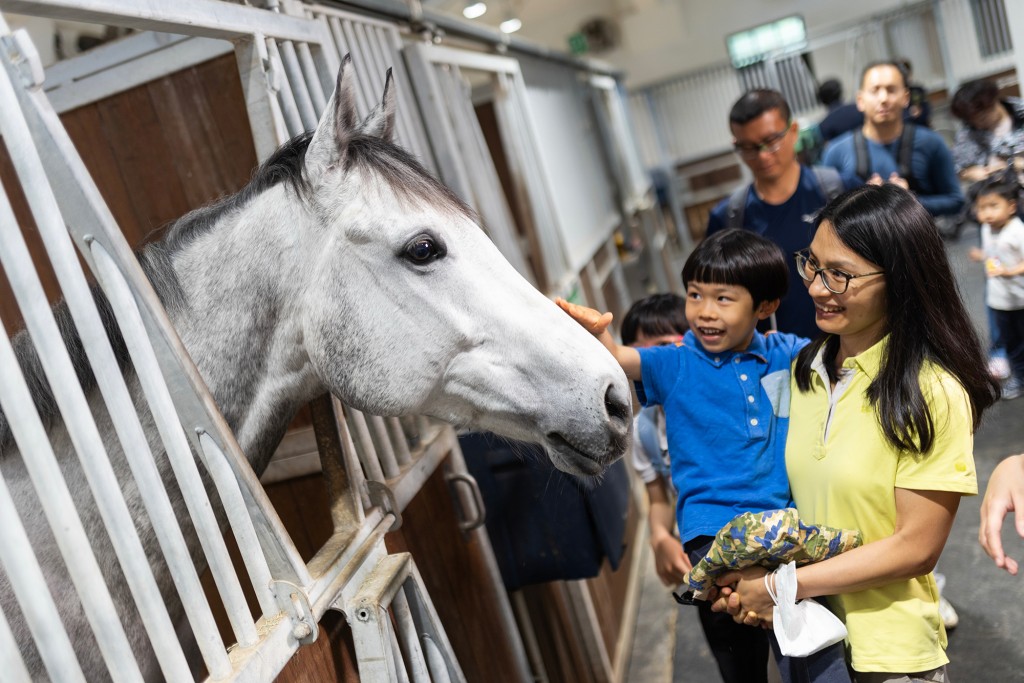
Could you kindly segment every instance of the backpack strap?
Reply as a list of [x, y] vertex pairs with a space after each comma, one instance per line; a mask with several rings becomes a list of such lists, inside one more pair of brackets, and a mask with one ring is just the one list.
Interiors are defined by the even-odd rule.
[[826, 202], [832, 199], [840, 194], [846, 189], [841, 176], [835, 168], [823, 166], [812, 166], [811, 169], [814, 175], [819, 189]]
[[870, 158], [866, 139], [861, 128], [857, 128], [854, 132], [853, 137], [853, 141], [855, 157], [855, 175], [867, 182], [871, 174]]
[[730, 196], [728, 200], [725, 225], [726, 228], [744, 228], [743, 220], [745, 211], [745, 205], [750, 185], [744, 185], [735, 190]]
[[913, 147], [916, 130], [916, 126], [911, 123], [905, 123], [902, 131], [897, 154], [897, 162], [899, 175], [907, 180], [908, 184], [912, 190], [915, 188], [915, 181], [912, 174], [912, 161]]
[[[911, 190], [915, 189], [916, 184], [912, 171], [912, 159], [916, 126], [911, 123], [905, 123], [898, 143], [896, 163], [899, 175], [907, 180]], [[865, 181], [871, 176], [871, 169], [867, 141], [863, 134], [862, 129], [856, 129], [853, 136], [855, 159], [855, 174]]]

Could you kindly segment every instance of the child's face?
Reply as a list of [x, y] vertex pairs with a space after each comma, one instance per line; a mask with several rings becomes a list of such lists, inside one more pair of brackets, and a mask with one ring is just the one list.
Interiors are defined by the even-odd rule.
[[686, 318], [693, 333], [707, 352], [740, 351], [746, 349], [752, 338], [758, 320], [771, 314], [763, 314], [764, 303], [755, 310], [752, 296], [746, 288], [741, 286], [695, 282], [689, 282], [687, 286], [686, 305]]
[[979, 222], [989, 225], [993, 228], [1000, 229], [1016, 214], [1016, 202], [1010, 201], [996, 193], [981, 194], [976, 201], [975, 208]]
[[647, 348], [657, 346], [664, 346], [676, 343], [682, 340], [683, 335], [678, 333], [647, 335], [642, 330], [638, 330], [636, 334], [636, 338], [632, 346], [635, 348]]

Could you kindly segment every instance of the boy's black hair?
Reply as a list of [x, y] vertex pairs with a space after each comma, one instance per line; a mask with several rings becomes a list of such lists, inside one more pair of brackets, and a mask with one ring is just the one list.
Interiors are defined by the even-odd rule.
[[640, 333], [648, 337], [676, 334], [682, 335], [689, 329], [685, 314], [685, 299], [673, 293], [661, 293], [649, 296], [634, 302], [623, 318], [621, 328], [622, 344], [629, 346], [635, 343]]
[[817, 91], [817, 97], [820, 103], [827, 107], [841, 100], [842, 96], [842, 85], [839, 79], [831, 78], [821, 83]]
[[899, 73], [905, 89], [909, 89], [909, 81], [907, 72], [899, 62], [890, 60], [880, 60], [871, 62], [865, 66], [861, 73], [860, 82], [860, 87], [863, 88], [864, 81], [867, 73], [873, 69], [886, 66], [895, 68]]
[[[926, 362], [934, 363], [953, 376], [966, 391], [971, 407], [973, 428], [977, 429], [983, 412], [997, 400], [999, 384], [989, 376], [977, 333], [963, 303], [941, 238], [932, 218], [912, 194], [889, 182], [880, 186], [864, 185], [831, 199], [816, 218], [814, 230], [830, 229], [842, 244], [885, 272], [886, 332], [889, 336], [878, 372], [865, 392], [887, 441], [897, 450], [924, 454], [930, 451], [943, 425], [935, 422], [921, 384], [921, 372]], [[793, 375], [801, 392], [810, 391], [816, 355], [822, 350], [826, 369], [833, 381], [838, 378], [839, 336], [823, 335], [799, 352]]]
[[999, 98], [999, 89], [995, 82], [984, 78], [966, 82], [959, 87], [953, 97], [950, 107], [951, 114], [956, 118], [969, 124], [973, 118], [979, 114], [990, 110]]
[[750, 292], [755, 308], [763, 302], [781, 299], [788, 290], [789, 268], [784, 254], [776, 244], [761, 236], [746, 230], [734, 228], [718, 232], [705, 239], [690, 255], [683, 267], [682, 276], [684, 286], [691, 282], [742, 286]]
[[1011, 202], [1018, 202], [1021, 188], [1014, 169], [1011, 165], [1005, 172], [996, 173], [977, 183], [975, 187], [971, 188], [971, 194], [975, 200], [986, 194], [996, 194]]
[[747, 92], [736, 101], [730, 110], [729, 119], [730, 124], [742, 126], [757, 118], [766, 112], [772, 110], [778, 110], [782, 119], [789, 123], [791, 119], [791, 110], [783, 95], [778, 91], [770, 89], [754, 89]]

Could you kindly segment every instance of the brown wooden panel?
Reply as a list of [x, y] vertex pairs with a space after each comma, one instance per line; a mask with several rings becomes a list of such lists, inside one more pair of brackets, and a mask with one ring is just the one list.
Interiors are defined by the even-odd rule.
[[175, 156], [181, 152], [168, 146], [147, 85], [143, 85], [124, 92], [98, 103], [102, 131], [115, 153], [116, 163], [123, 179], [140, 228], [144, 234], [164, 225], [182, 214], [182, 208], [189, 206], [179, 179], [173, 171]]
[[355, 652], [351, 632], [342, 614], [332, 611], [327, 611], [319, 623], [321, 629], [317, 641], [300, 649], [276, 678], [276, 683], [355, 683], [360, 680], [357, 669]]

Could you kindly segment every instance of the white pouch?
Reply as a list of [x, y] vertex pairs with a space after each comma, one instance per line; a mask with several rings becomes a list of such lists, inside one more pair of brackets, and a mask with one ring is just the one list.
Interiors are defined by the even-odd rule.
[[812, 599], [796, 602], [797, 582], [795, 561], [779, 566], [775, 573], [775, 592], [771, 587], [766, 575], [765, 584], [775, 604], [773, 611], [773, 629], [783, 655], [793, 657], [805, 657], [843, 640], [847, 635], [847, 630], [843, 622], [824, 606]]

